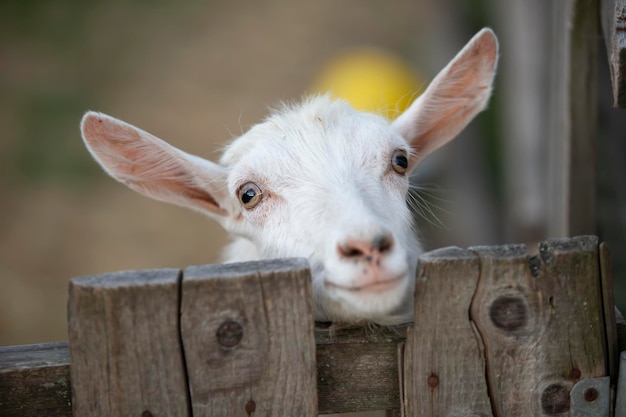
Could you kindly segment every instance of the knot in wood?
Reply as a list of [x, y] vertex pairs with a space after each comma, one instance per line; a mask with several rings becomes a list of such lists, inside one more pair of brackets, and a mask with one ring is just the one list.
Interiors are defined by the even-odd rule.
[[541, 396], [541, 406], [544, 413], [551, 415], [555, 415], [563, 413], [569, 410], [570, 406], [570, 399], [569, 390], [564, 385], [558, 384], [550, 384], [543, 392]]
[[489, 311], [490, 318], [496, 327], [507, 332], [511, 332], [519, 329], [525, 326], [527, 321], [527, 308], [525, 303], [521, 298], [510, 296], [501, 296], [494, 301], [491, 305]]
[[570, 380], [575, 381], [579, 380], [580, 379], [582, 374], [580, 370], [576, 368], [574, 368], [570, 371], [569, 378]]
[[256, 404], [253, 400], [249, 400], [246, 404], [245, 409], [248, 416], [252, 416], [256, 409]]
[[432, 388], [436, 387], [439, 383], [438, 375], [432, 374], [428, 377], [428, 385]]
[[241, 324], [233, 320], [227, 320], [220, 325], [217, 331], [216, 335], [219, 343], [221, 347], [228, 348], [232, 348], [236, 346], [241, 342], [243, 335], [243, 328]]

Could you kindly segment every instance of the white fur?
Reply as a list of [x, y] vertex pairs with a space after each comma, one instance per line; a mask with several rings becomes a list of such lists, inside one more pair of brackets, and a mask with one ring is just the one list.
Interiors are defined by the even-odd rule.
[[[312, 97], [296, 105], [286, 105], [230, 144], [218, 164], [187, 154], [143, 131], [109, 116], [92, 112], [86, 114], [81, 125], [84, 140], [89, 150], [110, 175], [144, 195], [199, 210], [219, 221], [236, 239], [225, 251], [225, 262], [284, 257], [306, 257], [311, 265], [316, 320], [354, 322], [369, 321], [385, 325], [411, 321], [413, 314], [412, 303], [417, 257], [422, 251], [406, 200], [410, 173], [420, 159], [450, 140], [485, 106], [489, 97], [497, 56], [497, 43], [491, 30], [483, 29], [436, 78], [421, 98], [393, 123], [378, 115], [356, 111], [348, 103], [325, 96]], [[238, 200], [239, 189], [251, 181], [263, 191], [260, 203], [248, 209]], [[392, 157], [399, 149], [409, 156], [409, 171], [399, 174], [392, 166]]]

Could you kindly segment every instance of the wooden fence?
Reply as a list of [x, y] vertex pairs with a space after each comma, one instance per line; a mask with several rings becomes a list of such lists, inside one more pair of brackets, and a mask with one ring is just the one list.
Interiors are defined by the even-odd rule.
[[[616, 416], [626, 416], [626, 372], [621, 373], [618, 387], [618, 343], [607, 249], [592, 236], [542, 242], [538, 256], [529, 256], [522, 245], [441, 249], [421, 256], [415, 289], [415, 323], [393, 328], [360, 328], [334, 329], [312, 321], [310, 272], [305, 260], [276, 260], [233, 265], [211, 265], [178, 270], [155, 270], [123, 272], [72, 280], [69, 301], [69, 342], [0, 348], [0, 416], [155, 416], [313, 416], [317, 414], [375, 410], [400, 410], [405, 416], [608, 416], [617, 396]], [[626, 6], [624, 0], [556, 0], [555, 49], [552, 145], [548, 151], [551, 212], [549, 234], [562, 236], [590, 232], [594, 225], [596, 100], [594, 83], [597, 48], [594, 37], [600, 12], [609, 56], [616, 105], [626, 106], [625, 48]]]
[[[415, 296], [415, 323], [394, 328], [368, 328], [332, 329], [313, 321], [310, 276], [307, 261], [298, 259], [192, 267], [183, 271], [168, 269], [123, 272], [71, 280], [69, 295], [69, 342], [0, 348], [0, 416], [264, 416], [306, 416], [353, 411], [402, 409], [406, 416], [515, 416], [594, 415], [609, 409], [617, 375], [618, 349], [607, 250], [592, 236], [542, 242], [538, 256], [529, 256], [523, 245], [442, 249], [424, 254], [420, 259]], [[590, 407], [598, 413], [579, 414]]]

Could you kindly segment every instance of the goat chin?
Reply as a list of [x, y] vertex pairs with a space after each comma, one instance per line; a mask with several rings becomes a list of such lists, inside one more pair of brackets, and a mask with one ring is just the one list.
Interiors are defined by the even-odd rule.
[[354, 290], [325, 283], [326, 295], [323, 306], [319, 306], [317, 310], [325, 311], [325, 315], [318, 314], [317, 321], [359, 322], [369, 322], [382, 325], [392, 325], [410, 322], [413, 316], [413, 292], [410, 285], [411, 279], [408, 274], [394, 279], [392, 286], [371, 290], [365, 289]]
[[327, 288], [315, 292], [314, 299], [316, 315], [316, 320], [323, 322], [335, 322], [347, 324], [354, 323], [371, 323], [381, 325], [395, 325], [413, 322], [413, 293], [410, 276], [406, 275], [399, 279], [394, 287], [378, 292], [353, 291], [335, 287]]

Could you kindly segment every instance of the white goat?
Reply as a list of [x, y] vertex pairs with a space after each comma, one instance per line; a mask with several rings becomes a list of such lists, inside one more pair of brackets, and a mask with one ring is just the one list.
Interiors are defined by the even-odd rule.
[[306, 257], [311, 265], [316, 319], [321, 321], [352, 322], [366, 321], [387, 325], [411, 321], [413, 314], [412, 302], [417, 257], [422, 251], [406, 200], [410, 174], [421, 159], [455, 137], [485, 106], [490, 96], [497, 59], [497, 40], [491, 29], [482, 29], [437, 76], [426, 90], [403, 114], [391, 123], [379, 115], [356, 111], [346, 102], [322, 96], [310, 98], [295, 106], [286, 106], [231, 143], [218, 164], [190, 155], [135, 127], [101, 113], [89, 112], [83, 118], [81, 128], [84, 141], [93, 156], [112, 177], [146, 196], [198, 210], [215, 219], [237, 238], [226, 251], [226, 262], [283, 257]]

